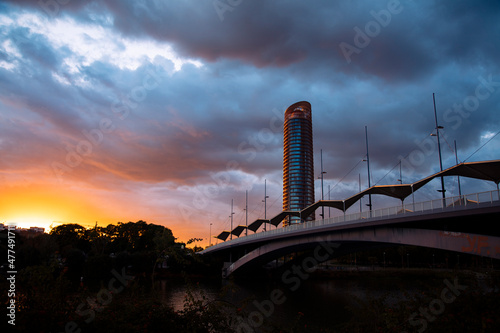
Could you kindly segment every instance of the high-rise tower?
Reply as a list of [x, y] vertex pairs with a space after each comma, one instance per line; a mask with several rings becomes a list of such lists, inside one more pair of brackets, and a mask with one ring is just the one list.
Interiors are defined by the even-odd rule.
[[[311, 113], [311, 106], [309, 102], [302, 101], [289, 106], [285, 112], [284, 123], [284, 147], [283, 170], [283, 211], [298, 211], [314, 203], [314, 176], [312, 122]], [[283, 222], [284, 226], [301, 223], [300, 218], [289, 216]], [[314, 220], [314, 214], [311, 214], [307, 220]]]

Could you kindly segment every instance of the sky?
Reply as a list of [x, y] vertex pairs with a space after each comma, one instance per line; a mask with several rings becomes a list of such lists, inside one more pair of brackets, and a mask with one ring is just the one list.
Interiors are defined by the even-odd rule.
[[[208, 245], [209, 237], [230, 228], [231, 205], [233, 201], [233, 225], [245, 224], [245, 197], [248, 192], [248, 221], [273, 216], [282, 211], [283, 115], [288, 106], [302, 100], [311, 102], [314, 134], [315, 174], [321, 175], [321, 155], [323, 162], [325, 199], [344, 199], [368, 187], [365, 129], [367, 125], [371, 178], [371, 185], [410, 183], [439, 171], [433, 99], [434, 94], [439, 126], [443, 168], [453, 166], [457, 161], [499, 160], [500, 134], [500, 2], [463, 0], [381, 1], [345, 0], [336, 1], [232, 0], [132, 1], [20, 0], [0, 1], [0, 223], [45, 227], [74, 222], [87, 226], [142, 220], [169, 227], [180, 240], [203, 238], [201, 245]], [[461, 179], [462, 192], [469, 193], [496, 190], [495, 184], [477, 180]], [[423, 201], [439, 198], [440, 181], [436, 179], [416, 193], [416, 200]], [[458, 180], [454, 177], [445, 180], [447, 195], [458, 195]], [[399, 205], [398, 200], [374, 197], [374, 208]], [[315, 183], [316, 199], [321, 198], [321, 180]]]

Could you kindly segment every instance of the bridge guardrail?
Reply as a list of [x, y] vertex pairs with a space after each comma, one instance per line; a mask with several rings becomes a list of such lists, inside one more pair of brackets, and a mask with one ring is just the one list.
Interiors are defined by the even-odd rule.
[[380, 218], [408, 214], [426, 212], [433, 212], [437, 210], [443, 210], [444, 208], [451, 209], [483, 203], [492, 203], [495, 201], [500, 201], [500, 191], [494, 190], [492, 191], [482, 192], [432, 200], [421, 202], [404, 204], [397, 206], [355, 213], [341, 215], [331, 218], [303, 223], [252, 234], [228, 241], [222, 243], [217, 245], [213, 245], [212, 248], [229, 244], [227, 243], [236, 244], [246, 240], [271, 236], [298, 230], [302, 230], [330, 224], [346, 223], [350, 224], [354, 221], [363, 222], [373, 218]]

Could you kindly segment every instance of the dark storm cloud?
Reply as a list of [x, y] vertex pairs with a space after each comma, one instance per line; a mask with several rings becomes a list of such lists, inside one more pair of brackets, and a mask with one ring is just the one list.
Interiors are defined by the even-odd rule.
[[[2, 31], [5, 39], [25, 41], [18, 45], [19, 58], [0, 48], [0, 59], [17, 66], [15, 70], [0, 69], [3, 112], [24, 110], [28, 120], [35, 122], [43, 118], [43, 131], [35, 131], [32, 124], [15, 123], [35, 133], [23, 138], [21, 130], [4, 132], [12, 140], [22, 142], [38, 141], [45, 144], [31, 146], [45, 154], [34, 155], [41, 164], [66, 163], [67, 146], [75, 147], [86, 138], [82, 132], [98, 128], [102, 119], [110, 119], [114, 128], [77, 167], [70, 167], [64, 176], [70, 179], [84, 179], [104, 187], [103, 175], [113, 176], [111, 182], [122, 179], [148, 183], [171, 182], [175, 186], [211, 183], [213, 173], [227, 172], [228, 162], [237, 161], [237, 169], [260, 178], [281, 173], [282, 163], [282, 114], [286, 107], [299, 100], [312, 102], [316, 156], [323, 149], [328, 178], [338, 180], [365, 155], [364, 125], [368, 125], [372, 164], [382, 175], [418, 147], [434, 129], [432, 93], [436, 93], [438, 112], [450, 142], [457, 138], [463, 155], [471, 153], [480, 143], [485, 132], [498, 132], [499, 123], [499, 86], [490, 85], [489, 97], [480, 100], [476, 110], [459, 113], [452, 105], [471, 102], [482, 79], [499, 82], [499, 2], [447, 1], [442, 2], [401, 0], [386, 26], [381, 25], [365, 47], [356, 46], [357, 27], [366, 35], [366, 27], [387, 11], [392, 1], [313, 1], [244, 1], [220, 17], [211, 1], [87, 1], [72, 1], [57, 7], [40, 6], [38, 1], [13, 2], [0, 8], [7, 13], [31, 12], [45, 17], [47, 26], [59, 20], [70, 19], [89, 27], [100, 26], [115, 34], [112, 46], [116, 57], [127, 49], [123, 39], [139, 41], [149, 40], [170, 45], [180, 56], [201, 60], [203, 67], [184, 64], [181, 70], [174, 72], [172, 63], [164, 59], [144, 59], [137, 68], [123, 68], [105, 57], [70, 69], [64, 60], [76, 55], [72, 49], [52, 45], [42, 34], [19, 27]], [[158, 76], [155, 86], [122, 117], [112, 110], [114, 104], [142, 88], [151, 70]], [[415, 177], [436, 171], [435, 152], [416, 168]], [[340, 47], [340, 43], [347, 43], [359, 49], [348, 62]], [[23, 165], [22, 159], [10, 160], [11, 167]], [[85, 40], [90, 44], [93, 38], [88, 34]], [[233, 175], [232, 182], [242, 181]]]
[[[57, 97], [45, 91], [38, 80], [29, 80], [30, 85], [37, 94], [28, 93], [28, 102], [23, 101], [18, 107], [27, 107], [33, 112], [54, 126], [49, 135], [58, 135], [59, 139], [44, 147], [33, 146], [34, 149], [41, 149], [47, 152], [43, 161], [47, 164], [54, 162], [65, 164], [64, 179], [96, 179], [95, 175], [103, 172], [124, 179], [149, 182], [168, 181], [191, 184], [207, 181], [209, 173], [226, 170], [228, 161], [235, 159], [240, 161], [240, 167], [251, 170], [250, 162], [257, 163], [256, 154], [264, 149], [269, 144], [277, 145], [277, 138], [267, 136], [256, 144], [251, 139], [253, 130], [258, 134], [259, 130], [270, 126], [267, 117], [260, 116], [246, 123], [247, 130], [239, 130], [243, 126], [241, 116], [234, 116], [239, 107], [221, 108], [215, 101], [212, 109], [199, 108], [199, 100], [209, 100], [211, 91], [204, 88], [208, 78], [194, 74], [187, 69], [170, 77], [162, 75], [160, 86], [150, 92], [146, 100], [140, 103], [122, 120], [112, 112], [112, 99], [107, 100], [99, 93], [105, 72], [117, 73], [110, 82], [121, 82], [119, 89], [104, 79], [104, 84], [125, 93], [139, 86], [151, 67], [146, 65], [133, 72], [122, 71], [97, 63], [95, 67], [84, 67], [80, 73], [95, 87], [90, 89], [65, 89], [66, 95]], [[88, 133], [98, 128], [100, 117], [110, 118], [115, 129], [112, 133], [104, 135], [100, 144], [92, 146], [92, 152], [75, 167], [66, 161], [70, 152], [75, 151], [83, 141], [88, 141], [83, 131]], [[18, 90], [17, 95], [26, 95], [26, 88], [7, 81], [12, 92]], [[282, 134], [278, 131], [281, 119], [276, 118], [274, 137]], [[229, 99], [233, 91], [229, 87], [227, 93], [221, 96], [220, 101]], [[52, 82], [48, 88], [57, 92], [56, 83]], [[21, 136], [19, 131], [18, 139], [23, 141], [34, 139]], [[70, 101], [80, 100], [81, 104], [70, 106]], [[61, 108], [62, 101], [67, 101], [68, 108]], [[46, 102], [43, 96], [52, 96]], [[241, 154], [236, 153], [242, 144]], [[44, 136], [43, 132], [36, 135]]]
[[23, 59], [27, 61], [34, 61], [31, 67], [35, 67], [41, 66], [48, 70], [56, 70], [61, 59], [59, 55], [55, 53], [48, 43], [47, 39], [42, 35], [32, 32], [26, 28], [20, 28], [18, 29], [13, 29], [8, 36], [15, 44], [21, 53]]
[[[267, 70], [284, 78], [280, 83], [293, 81], [287, 95], [292, 97], [301, 83], [299, 77], [305, 80], [309, 95], [306, 99], [314, 100], [316, 96], [309, 86], [331, 81], [341, 85], [340, 73], [344, 73], [342, 84], [351, 86], [360, 80], [371, 82], [386, 82], [388, 89], [379, 89], [375, 83], [373, 90], [364, 92], [365, 104], [343, 103], [336, 111], [336, 124], [359, 123], [359, 118], [371, 126], [370, 131], [381, 147], [378, 155], [382, 165], [389, 165], [393, 158], [386, 156], [388, 151], [401, 151], [402, 157], [415, 148], [415, 140], [420, 141], [433, 128], [431, 94], [438, 89], [438, 98], [443, 112], [456, 103], [460, 103], [476, 88], [478, 74], [499, 73], [495, 59], [499, 49], [491, 36], [498, 36], [498, 5], [494, 2], [485, 2], [477, 5], [467, 1], [441, 3], [401, 1], [386, 27], [380, 27], [380, 31], [360, 53], [352, 55], [352, 63], [348, 64], [339, 50], [339, 44], [344, 41], [355, 46], [356, 26], [366, 33], [367, 24], [376, 21], [373, 13], [387, 12], [389, 0], [375, 3], [349, 2], [332, 4], [325, 2], [291, 4], [282, 2], [261, 2], [243, 3], [232, 11], [225, 12], [225, 19], [221, 23], [208, 4], [195, 6], [181, 5], [177, 8], [156, 8], [152, 10], [134, 5], [120, 7], [119, 15], [115, 15], [115, 26], [126, 34], [151, 36], [174, 43], [176, 49], [187, 55], [198, 57], [211, 61], [227, 58], [250, 63], [261, 69], [265, 78]], [[494, 113], [481, 111], [496, 104], [495, 99], [483, 102], [473, 122], [463, 117], [463, 125], [469, 125], [467, 132], [461, 129], [460, 137], [464, 140], [463, 147], [476, 146], [484, 124], [498, 124]], [[359, 140], [359, 136], [352, 136], [354, 126], [341, 126], [336, 142]], [[407, 89], [398, 87], [399, 109], [393, 109], [385, 103], [394, 96], [390, 86], [396, 87], [399, 83], [408, 84]], [[329, 100], [324, 104], [314, 104], [313, 108], [321, 112], [329, 107]], [[442, 68], [455, 63], [455, 71], [451, 74]], [[371, 108], [373, 101], [380, 104], [384, 110]], [[470, 70], [480, 66], [487, 66], [484, 72]], [[278, 101], [279, 89], [273, 88], [273, 97]], [[401, 139], [402, 135], [411, 136], [411, 141]], [[185, 24], [186, 17], [197, 24]], [[387, 121], [381, 121], [381, 112], [385, 113]], [[404, 121], [412, 117], [411, 127]], [[159, 23], [159, 16], [166, 18], [164, 23]], [[454, 78], [468, 75], [468, 80]], [[126, 24], [133, 20], [135, 25]], [[446, 83], [446, 89], [439, 88]], [[294, 102], [293, 97], [286, 102]], [[280, 66], [287, 67], [279, 71]], [[409, 134], [413, 130], [418, 134]]]
[[[259, 68], [274, 66], [280, 67], [300, 63], [310, 69], [312, 64], [323, 67], [314, 72], [339, 70], [357, 75], [369, 74], [388, 79], [413, 79], [428, 73], [445, 60], [464, 61], [470, 58], [487, 56], [491, 52], [499, 52], [490, 36], [499, 30], [495, 19], [498, 15], [498, 5], [493, 2], [473, 4], [469, 1], [432, 3], [424, 2], [418, 5], [411, 1], [396, 1], [362, 2], [334, 2], [318, 1], [311, 3], [280, 1], [260, 1], [244, 2], [224, 14], [224, 21], [220, 21], [212, 2], [182, 2], [166, 4], [158, 1], [148, 3], [140, 2], [105, 2], [113, 17], [114, 26], [125, 35], [140, 37], [149, 37], [173, 43], [177, 51], [186, 56], [201, 58], [213, 62], [222, 58], [236, 59], [251, 63]], [[367, 23], [376, 21], [372, 13], [379, 14], [387, 10], [389, 4], [395, 2], [398, 14], [392, 14], [386, 26], [382, 26], [366, 47], [361, 48], [360, 54], [352, 54], [353, 65], [347, 64], [339, 48], [341, 41], [355, 46], [356, 26], [366, 33]]]
[[156, 2], [151, 6], [146, 6], [141, 2], [131, 2], [125, 5], [112, 2], [105, 3], [114, 15], [114, 26], [125, 34], [129, 35], [142, 36], [146, 35], [161, 40], [173, 42], [180, 53], [187, 56], [203, 58], [210, 61], [215, 61], [221, 58], [230, 58], [253, 62], [258, 67], [273, 65], [282, 66], [301, 60], [305, 57], [304, 45], [300, 45], [300, 39], [293, 35], [293, 20], [287, 14], [291, 7], [308, 9], [307, 5], [285, 4], [281, 1], [281, 6], [270, 6], [264, 2], [258, 1], [242, 5], [227, 14], [230, 18], [225, 22], [221, 22], [212, 2], [208, 1], [203, 2], [189, 1], [166, 5], [161, 2]]
[[446, 23], [442, 29], [435, 30], [436, 40], [440, 40], [445, 41], [443, 48], [445, 55], [455, 60], [457, 59], [468, 61], [488, 61], [498, 57], [500, 51], [494, 37], [500, 32], [500, 27], [498, 23], [498, 19], [500, 12], [500, 3], [497, 1], [485, 1], [475, 2], [461, 0], [463, 1], [450, 2], [437, 5], [433, 18], [437, 20], [441, 20]]

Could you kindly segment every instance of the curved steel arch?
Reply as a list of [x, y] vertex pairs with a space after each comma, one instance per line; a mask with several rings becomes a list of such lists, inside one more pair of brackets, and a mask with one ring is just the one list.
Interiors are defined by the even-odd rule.
[[380, 227], [376, 228], [359, 229], [327, 234], [310, 235], [289, 239], [281, 240], [265, 244], [245, 255], [229, 266], [224, 274], [227, 276], [242, 268], [262, 261], [263, 258], [271, 258], [269, 261], [292, 249], [296, 249], [313, 244], [330, 243], [337, 244], [341, 244], [345, 242], [361, 242], [412, 245], [453, 251], [484, 256], [496, 259], [500, 259], [500, 237], [456, 232], [446, 232], [434, 230], [422, 229]]
[[[247, 227], [250, 230], [256, 232], [263, 223], [268, 223], [277, 227], [282, 220], [289, 216], [300, 216], [303, 220], [313, 213], [318, 207], [330, 207], [338, 209], [344, 212], [364, 196], [370, 194], [379, 194], [403, 200], [432, 180], [438, 177], [445, 176], [459, 176], [495, 182], [494, 183], [498, 186], [500, 182], [500, 160], [461, 163], [434, 174], [411, 184], [381, 185], [376, 185], [362, 191], [344, 200], [321, 200], [316, 202], [300, 211], [283, 211], [270, 219], [258, 219]], [[237, 230], [231, 231], [223, 231], [217, 238], [225, 241], [230, 234]]]

